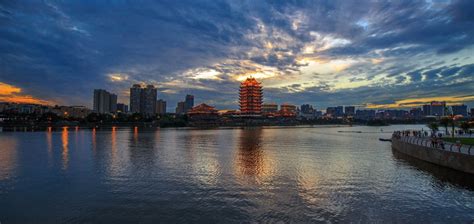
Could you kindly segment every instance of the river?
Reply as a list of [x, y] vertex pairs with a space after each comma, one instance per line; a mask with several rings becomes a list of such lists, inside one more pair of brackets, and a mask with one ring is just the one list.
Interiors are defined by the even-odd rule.
[[472, 223], [474, 219], [474, 180], [473, 176], [412, 159], [392, 151], [390, 143], [378, 141], [380, 137], [389, 138], [394, 130], [427, 128], [422, 125], [395, 125], [381, 128], [364, 126], [344, 127], [319, 126], [309, 127], [282, 127], [215, 129], [202, 130], [194, 129], [163, 129], [145, 130], [134, 128], [114, 128], [110, 130], [97, 130], [66, 128], [62, 130], [47, 132], [0, 132], [0, 223], [82, 223], [86, 222], [197, 223], [234, 223], [267, 222], [325, 223], [329, 222], [384, 223]]

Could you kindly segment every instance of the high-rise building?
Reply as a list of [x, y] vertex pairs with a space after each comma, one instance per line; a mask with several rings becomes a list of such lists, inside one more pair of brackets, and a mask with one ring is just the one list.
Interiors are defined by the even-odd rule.
[[122, 103], [118, 103], [117, 106], [117, 112], [124, 113], [128, 113], [128, 105]]
[[148, 85], [144, 88], [142, 88], [142, 86], [138, 84], [134, 84], [130, 89], [130, 109], [131, 113], [140, 113], [146, 115], [152, 115], [156, 114], [156, 109], [157, 89], [152, 85]]
[[431, 106], [428, 104], [426, 104], [422, 106], [423, 116], [430, 116], [431, 114]]
[[95, 89], [94, 91], [93, 106], [93, 111], [96, 113], [102, 114], [107, 113], [116, 113], [117, 95], [108, 92], [108, 91], [101, 89]]
[[117, 112], [117, 96], [116, 94], [112, 94], [111, 92], [110, 97], [110, 103], [109, 101], [110, 105], [110, 112], [113, 113]]
[[302, 106], [301, 104], [301, 113], [306, 114], [314, 114], [315, 112], [315, 110], [312, 105], [307, 104], [303, 104]]
[[194, 106], [194, 96], [192, 95], [186, 95], [185, 99], [184, 103], [185, 101], [185, 111], [186, 113], [191, 110]]
[[166, 101], [165, 101], [161, 99], [159, 99], [156, 104], [156, 113], [162, 115], [166, 114], [166, 105], [167, 107]]
[[157, 89], [152, 85], [148, 85], [142, 90], [141, 105], [141, 113], [144, 114], [148, 115], [152, 115], [156, 114], [157, 91]]
[[336, 111], [335, 107], [327, 107], [326, 111], [326, 115], [328, 115], [332, 117], [336, 116]]
[[467, 106], [463, 104], [461, 105], [455, 105], [451, 106], [453, 115], [462, 115], [463, 117], [467, 117], [468, 113], [467, 112]]
[[335, 107], [335, 116], [338, 117], [342, 117], [344, 114], [344, 110], [343, 106], [339, 106]]
[[176, 114], [181, 115], [186, 113], [185, 109], [186, 105], [185, 107], [185, 102], [178, 102], [177, 105], [176, 110]]
[[417, 118], [421, 118], [424, 115], [421, 108], [412, 108], [409, 113], [411, 117], [417, 119]]
[[433, 101], [432, 103], [431, 101], [430, 107], [431, 115], [436, 116], [445, 116], [446, 102], [442, 101], [444, 102], [437, 101]]
[[374, 118], [376, 114], [375, 111], [376, 110], [357, 110], [355, 116], [355, 118], [363, 120], [370, 120]]
[[259, 83], [254, 77], [250, 77], [240, 84], [239, 98], [240, 110], [242, 115], [257, 115], [261, 114], [262, 110], [263, 94], [261, 83]]
[[345, 109], [345, 115], [347, 116], [351, 116], [355, 115], [355, 107], [353, 106], [347, 106], [343, 109]]
[[141, 85], [137, 84], [134, 84], [130, 89], [130, 102], [129, 104], [131, 113], [140, 113], [141, 111], [141, 103], [142, 89]]
[[474, 118], [474, 108], [471, 108], [470, 110], [470, 114], [471, 118]]

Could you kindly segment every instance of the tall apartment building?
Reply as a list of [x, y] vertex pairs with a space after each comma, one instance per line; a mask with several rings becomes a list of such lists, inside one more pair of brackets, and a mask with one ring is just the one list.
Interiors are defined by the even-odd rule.
[[130, 89], [130, 96], [129, 109], [131, 113], [140, 113], [141, 111], [140, 107], [141, 103], [142, 88], [141, 85], [137, 84], [134, 84]]
[[142, 92], [141, 107], [141, 113], [148, 115], [152, 115], [156, 114], [157, 91], [157, 89], [152, 85], [147, 85], [146, 88], [144, 88]]
[[93, 106], [93, 111], [96, 113], [102, 114], [107, 113], [115, 113], [117, 109], [117, 95], [114, 94], [102, 89], [95, 89], [94, 91]]
[[467, 107], [467, 106], [463, 104], [461, 105], [453, 105], [451, 106], [453, 114], [454, 115], [463, 115], [461, 116], [466, 117], [468, 116]]
[[152, 115], [156, 114], [157, 93], [157, 89], [152, 85], [148, 85], [144, 88], [138, 84], [134, 84], [130, 89], [130, 113], [140, 113], [146, 115]]
[[190, 111], [194, 106], [194, 96], [192, 95], [186, 95], [185, 99], [184, 103], [185, 101], [185, 111], [186, 113]]
[[351, 116], [355, 115], [355, 107], [353, 106], [345, 106], [344, 111], [346, 116]]
[[186, 111], [186, 107], [185, 102], [179, 102], [177, 103], [176, 112], [175, 110], [176, 114], [182, 115], [180, 114], [184, 114], [186, 113], [185, 109]]
[[121, 103], [117, 103], [117, 112], [124, 113], [128, 113], [128, 105]]
[[428, 104], [426, 104], [422, 106], [422, 110], [423, 116], [430, 116], [431, 114], [431, 106]]
[[161, 99], [159, 99], [156, 104], [156, 113], [162, 115], [166, 114], [166, 109], [167, 105], [166, 101], [165, 101]]
[[432, 103], [431, 101], [430, 107], [431, 115], [436, 116], [445, 116], [446, 102], [442, 101], [444, 102], [437, 101], [433, 101]]

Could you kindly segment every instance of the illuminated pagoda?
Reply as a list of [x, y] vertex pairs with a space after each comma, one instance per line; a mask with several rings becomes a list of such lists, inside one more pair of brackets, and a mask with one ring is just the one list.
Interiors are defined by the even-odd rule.
[[251, 116], [260, 115], [262, 111], [262, 103], [263, 95], [261, 83], [259, 83], [254, 77], [250, 77], [240, 84], [240, 94], [239, 98], [240, 110], [242, 115], [249, 115]]

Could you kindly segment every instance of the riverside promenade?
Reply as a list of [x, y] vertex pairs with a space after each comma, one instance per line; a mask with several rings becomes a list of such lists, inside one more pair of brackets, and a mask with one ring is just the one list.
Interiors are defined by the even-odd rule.
[[447, 142], [445, 141], [442, 143], [433, 141], [433, 139], [425, 137], [407, 136], [394, 133], [392, 136], [392, 148], [399, 152], [431, 163], [450, 168], [467, 173], [474, 174], [474, 146], [470, 145], [465, 145]]

